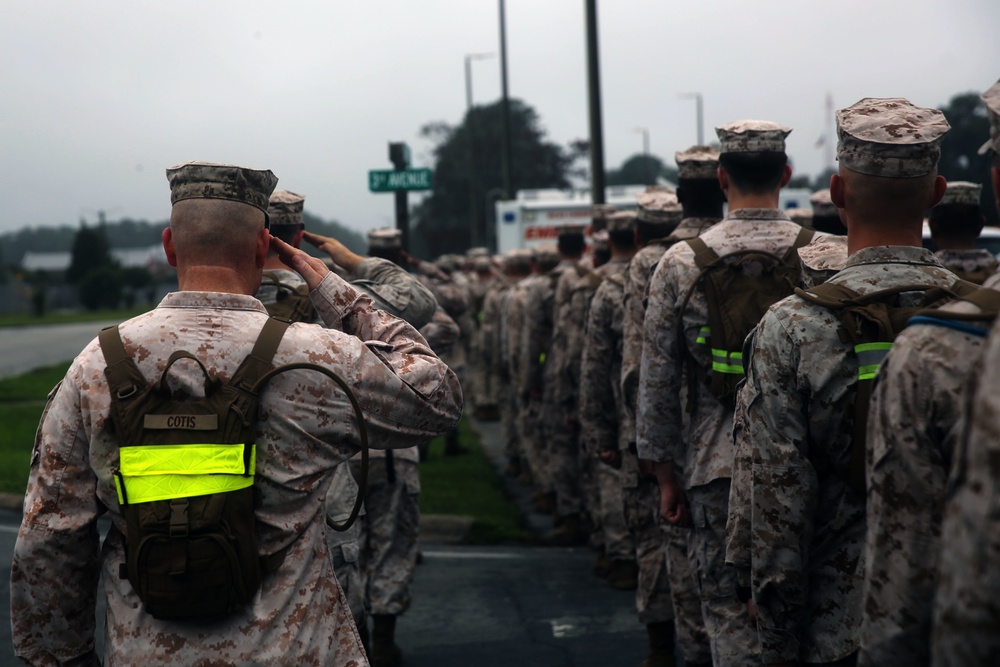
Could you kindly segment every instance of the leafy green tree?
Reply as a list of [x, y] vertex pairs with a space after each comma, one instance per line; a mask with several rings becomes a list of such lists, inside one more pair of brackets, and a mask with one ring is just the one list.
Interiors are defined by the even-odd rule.
[[990, 135], [989, 119], [978, 92], [969, 92], [956, 95], [941, 110], [950, 124], [951, 128], [942, 143], [939, 173], [951, 181], [968, 181], [983, 184], [981, 206], [989, 225], [999, 225], [990, 176], [991, 154], [979, 155], [978, 150]]
[[668, 166], [658, 157], [653, 155], [637, 154], [626, 159], [618, 169], [608, 171], [606, 177], [606, 185], [610, 186], [631, 185], [656, 185], [661, 178], [676, 183], [677, 177], [677, 170]]
[[77, 283], [93, 270], [105, 267], [112, 267], [116, 264], [110, 252], [110, 246], [103, 226], [89, 227], [83, 222], [74, 239], [71, 254], [71, 262], [66, 275], [67, 280], [72, 283]]
[[[411, 236], [411, 252], [417, 256], [432, 257], [443, 253], [464, 251], [470, 245], [470, 221], [473, 209], [481, 222], [486, 215], [487, 199], [494, 201], [502, 185], [502, 105], [499, 101], [489, 105], [474, 107], [457, 127], [436, 121], [422, 126], [421, 136], [432, 141], [435, 162], [432, 192], [413, 211], [414, 232]], [[574, 164], [586, 142], [574, 141], [568, 149], [548, 141], [539, 117], [533, 108], [520, 100], [510, 99], [510, 128], [512, 189], [553, 188], [569, 188], [575, 175]], [[475, 151], [477, 181], [474, 194], [470, 182], [470, 145]]]
[[81, 301], [87, 310], [110, 309], [117, 308], [121, 298], [122, 288], [121, 270], [111, 264], [91, 269], [80, 281], [78, 291]]
[[139, 295], [144, 289], [148, 289], [153, 284], [153, 278], [149, 270], [144, 267], [127, 267], [120, 270], [120, 277], [123, 288], [123, 295], [125, 306], [130, 309], [135, 303]]

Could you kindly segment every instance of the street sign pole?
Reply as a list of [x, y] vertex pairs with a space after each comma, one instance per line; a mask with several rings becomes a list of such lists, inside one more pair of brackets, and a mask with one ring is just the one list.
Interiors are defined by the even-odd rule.
[[410, 169], [410, 151], [408, 146], [401, 142], [389, 143], [389, 159], [394, 168], [393, 170], [369, 170], [368, 174], [369, 190], [374, 193], [393, 192], [395, 196], [395, 206], [396, 228], [400, 230], [402, 248], [409, 253], [409, 223], [408, 192], [412, 190], [424, 191], [432, 189], [433, 173], [431, 169]]

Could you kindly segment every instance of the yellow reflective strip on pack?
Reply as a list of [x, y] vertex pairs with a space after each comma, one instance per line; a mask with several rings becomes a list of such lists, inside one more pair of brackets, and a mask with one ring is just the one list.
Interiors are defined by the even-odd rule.
[[697, 344], [707, 345], [707, 337], [710, 336], [710, 327], [706, 326], [702, 326], [699, 330], [699, 335], [696, 339]]
[[541, 352], [539, 356], [539, 363], [541, 364], [545, 364], [546, 360], [547, 357], [545, 352]]
[[735, 365], [716, 362], [712, 362], [712, 369], [713, 371], [722, 373], [744, 375], [744, 368], [740, 365]]
[[115, 486], [117, 494], [119, 505], [125, 505], [125, 499], [122, 491], [120, 478], [116, 474], [114, 477]]
[[874, 379], [880, 364], [872, 364], [859, 367], [858, 378], [859, 380], [869, 380]]
[[865, 343], [856, 345], [854, 349], [858, 353], [877, 350], [883, 350], [887, 351], [891, 349], [893, 344], [892, 342], [875, 342], [873, 343]]
[[129, 504], [136, 504], [178, 498], [198, 496], [239, 490], [254, 485], [254, 476], [220, 474], [195, 475], [173, 474], [156, 474], [136, 477], [125, 476], [125, 482]]
[[[177, 474], [181, 475], [222, 474], [242, 475], [246, 472], [244, 461], [244, 444], [198, 444], [152, 445], [121, 447], [119, 454], [121, 474], [127, 477]], [[249, 474], [255, 474], [255, 445], [251, 445]]]
[[707, 345], [707, 339], [703, 337], [700, 336], [696, 338], [696, 343], [698, 344]]

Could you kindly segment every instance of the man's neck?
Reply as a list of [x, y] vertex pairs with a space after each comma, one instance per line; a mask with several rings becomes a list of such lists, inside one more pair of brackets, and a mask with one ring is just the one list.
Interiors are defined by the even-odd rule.
[[937, 237], [938, 238], [933, 238], [934, 244], [938, 250], [973, 250], [978, 248], [975, 240], [954, 239]]
[[729, 210], [757, 208], [755, 209], [777, 209], [779, 206], [779, 201], [778, 192], [768, 193], [762, 194], [737, 192], [730, 188], [729, 193]]
[[198, 266], [178, 270], [178, 286], [181, 291], [200, 291], [250, 295], [254, 295], [260, 282], [260, 273], [258, 272], [254, 278], [238, 271], [224, 267], [206, 266]]
[[277, 255], [267, 257], [264, 266], [264, 270], [290, 270], [280, 259]]
[[848, 253], [851, 254], [865, 248], [883, 246], [901, 246], [922, 247], [922, 220], [902, 221], [868, 220], [854, 216], [848, 211]]

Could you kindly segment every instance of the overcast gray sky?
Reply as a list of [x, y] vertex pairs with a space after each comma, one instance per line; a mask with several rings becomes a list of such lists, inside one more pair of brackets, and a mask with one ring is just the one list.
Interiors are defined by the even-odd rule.
[[[0, 0], [0, 178], [5, 196], [0, 231], [94, 220], [100, 209], [110, 218], [164, 220], [170, 212], [165, 167], [194, 159], [273, 169], [281, 187], [306, 195], [306, 210], [362, 230], [393, 223], [393, 197], [367, 191], [367, 169], [388, 168], [387, 141], [408, 141], [415, 166], [432, 166], [429, 144], [418, 137], [420, 126], [430, 121], [459, 122], [465, 110], [464, 55], [498, 51], [497, 0], [159, 1]], [[984, 90], [1000, 77], [1000, 2], [993, 0], [606, 0], [598, 3], [606, 163], [610, 169], [643, 149], [639, 127], [648, 128], [652, 152], [672, 164], [673, 152], [696, 142], [696, 105], [678, 94], [698, 91], [703, 95], [706, 139], [714, 138], [714, 125], [743, 118], [764, 118], [794, 127], [788, 145], [797, 172], [814, 175], [826, 167], [818, 139], [827, 132], [826, 96], [840, 109], [864, 97], [903, 96], [923, 106], [943, 106], [955, 93]], [[561, 144], [588, 134], [583, 0], [507, 0], [509, 92], [536, 108], [551, 140]], [[492, 102], [500, 97], [499, 59], [473, 62], [473, 93], [478, 103]]]

